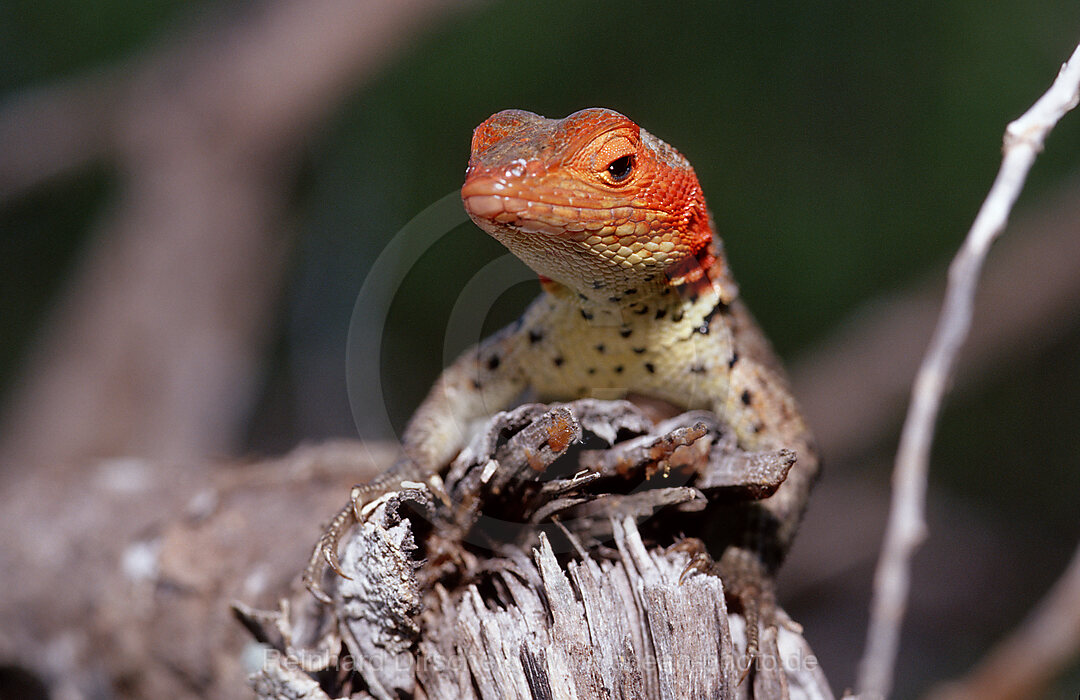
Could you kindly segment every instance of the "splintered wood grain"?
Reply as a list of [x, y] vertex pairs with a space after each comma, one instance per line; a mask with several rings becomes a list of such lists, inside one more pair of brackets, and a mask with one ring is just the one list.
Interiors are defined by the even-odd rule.
[[[775, 489], [791, 465], [784, 454], [742, 452], [710, 414], [690, 411], [655, 425], [630, 403], [589, 400], [555, 405], [527, 404], [497, 415], [481, 426], [438, 484], [403, 481], [367, 503], [344, 544], [341, 566], [350, 579], [324, 577], [334, 603], [328, 610], [298, 602], [273, 613], [237, 607], [237, 613], [258, 639], [282, 652], [252, 681], [260, 699], [313, 696], [392, 699], [405, 696], [437, 700], [633, 700], [686, 698], [832, 700], [826, 680], [793, 622], [762, 632], [761, 643], [772, 664], [745, 675], [745, 621], [727, 610], [722, 580], [699, 572], [683, 577], [690, 554], [644, 541], [637, 523], [650, 517], [648, 532], [655, 533], [668, 514], [708, 508], [717, 497], [743, 499]], [[287, 663], [289, 654], [303, 648], [340, 649], [343, 642], [350, 655], [300, 672]], [[589, 449], [571, 451], [573, 441], [589, 438]]]
[[[455, 647], [439, 637], [446, 632], [459, 635], [456, 650], [470, 667], [481, 698], [607, 698], [623, 700], [650, 698], [734, 698], [735, 663], [720, 580], [712, 577], [694, 577], [681, 586], [677, 580], [686, 556], [641, 550], [631, 553], [629, 540], [641, 541], [631, 520], [616, 525], [620, 551], [631, 564], [583, 559], [562, 567], [544, 535], [533, 557], [542, 582], [540, 587], [528, 587], [507, 574], [506, 579], [514, 608], [484, 602], [474, 586], [446, 614], [455, 616], [455, 625], [438, 630], [420, 649], [443, 650]], [[435, 698], [436, 686], [424, 688]]]

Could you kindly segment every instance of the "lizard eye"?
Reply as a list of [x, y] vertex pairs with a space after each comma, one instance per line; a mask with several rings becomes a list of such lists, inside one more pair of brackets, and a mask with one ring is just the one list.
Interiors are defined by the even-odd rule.
[[615, 159], [608, 164], [607, 171], [611, 177], [616, 182], [620, 182], [629, 176], [633, 168], [634, 162], [634, 156], [629, 154]]

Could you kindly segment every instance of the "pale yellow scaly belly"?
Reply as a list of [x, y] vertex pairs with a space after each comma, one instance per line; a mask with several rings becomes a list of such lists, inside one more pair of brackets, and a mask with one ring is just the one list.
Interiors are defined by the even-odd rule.
[[655, 308], [645, 314], [623, 313], [621, 319], [606, 319], [603, 323], [582, 318], [579, 308], [551, 300], [532, 307], [525, 318], [522, 330], [531, 339], [523, 356], [523, 368], [539, 398], [545, 400], [567, 400], [580, 397], [619, 398], [631, 392], [663, 399], [683, 408], [717, 408], [723, 405], [727, 395], [732, 342], [729, 331], [721, 318], [713, 317], [706, 335], [697, 330], [715, 302], [703, 300], [686, 308], [681, 316], [670, 310], [657, 320]]

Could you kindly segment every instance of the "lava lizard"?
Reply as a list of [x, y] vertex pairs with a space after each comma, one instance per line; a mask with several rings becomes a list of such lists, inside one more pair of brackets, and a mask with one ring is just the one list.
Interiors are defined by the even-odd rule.
[[424, 481], [450, 462], [464, 446], [469, 424], [507, 408], [529, 388], [542, 399], [563, 401], [590, 396], [610, 399], [630, 392], [660, 399], [685, 409], [709, 408], [733, 429], [741, 447], [751, 450], [792, 449], [797, 461], [772, 497], [741, 507], [729, 545], [715, 564], [699, 556], [689, 565], [719, 574], [729, 595], [744, 609], [748, 624], [748, 661], [756, 658], [758, 621], [775, 625], [772, 579], [795, 534], [819, 465], [814, 442], [792, 396], [782, 368], [739, 296], [692, 165], [679, 152], [615, 111], [591, 107], [558, 120], [519, 110], [499, 111], [476, 128], [461, 198], [470, 218], [538, 273], [543, 291], [518, 321], [467, 351], [441, 375], [406, 427], [403, 439], [405, 458], [371, 483], [354, 487], [350, 503], [339, 512], [316, 547], [304, 579], [318, 599], [329, 601], [319, 585], [325, 561], [338, 574], [337, 542], [360, 515], [360, 506], [404, 481]]

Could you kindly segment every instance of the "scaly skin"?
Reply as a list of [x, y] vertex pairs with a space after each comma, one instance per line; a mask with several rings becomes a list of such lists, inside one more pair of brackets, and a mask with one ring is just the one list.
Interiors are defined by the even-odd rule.
[[[407, 459], [376, 482], [375, 488], [436, 474], [464, 445], [467, 424], [506, 408], [527, 388], [546, 400], [570, 400], [583, 397], [616, 398], [631, 392], [659, 398], [686, 409], [707, 408], [732, 426], [742, 447], [752, 450], [787, 448], [796, 451], [797, 462], [774, 496], [734, 511], [719, 569], [727, 587], [744, 604], [756, 597], [771, 609], [771, 578], [791, 543], [819, 466], [812, 439], [793, 399], [779, 363], [738, 296], [695, 173], [683, 155], [620, 114], [606, 109], [585, 109], [558, 121], [515, 109], [497, 113], [476, 128], [462, 198], [469, 217], [538, 273], [544, 291], [519, 321], [467, 352], [443, 373], [407, 427], [403, 442]], [[316, 574], [322, 556], [336, 569], [336, 542], [355, 510], [346, 509], [312, 558]], [[354, 491], [354, 503], [361, 503], [370, 486]], [[751, 634], [751, 659], [756, 647], [756, 623]], [[747, 618], [758, 618], [757, 604]], [[771, 625], [771, 610], [761, 610]]]

